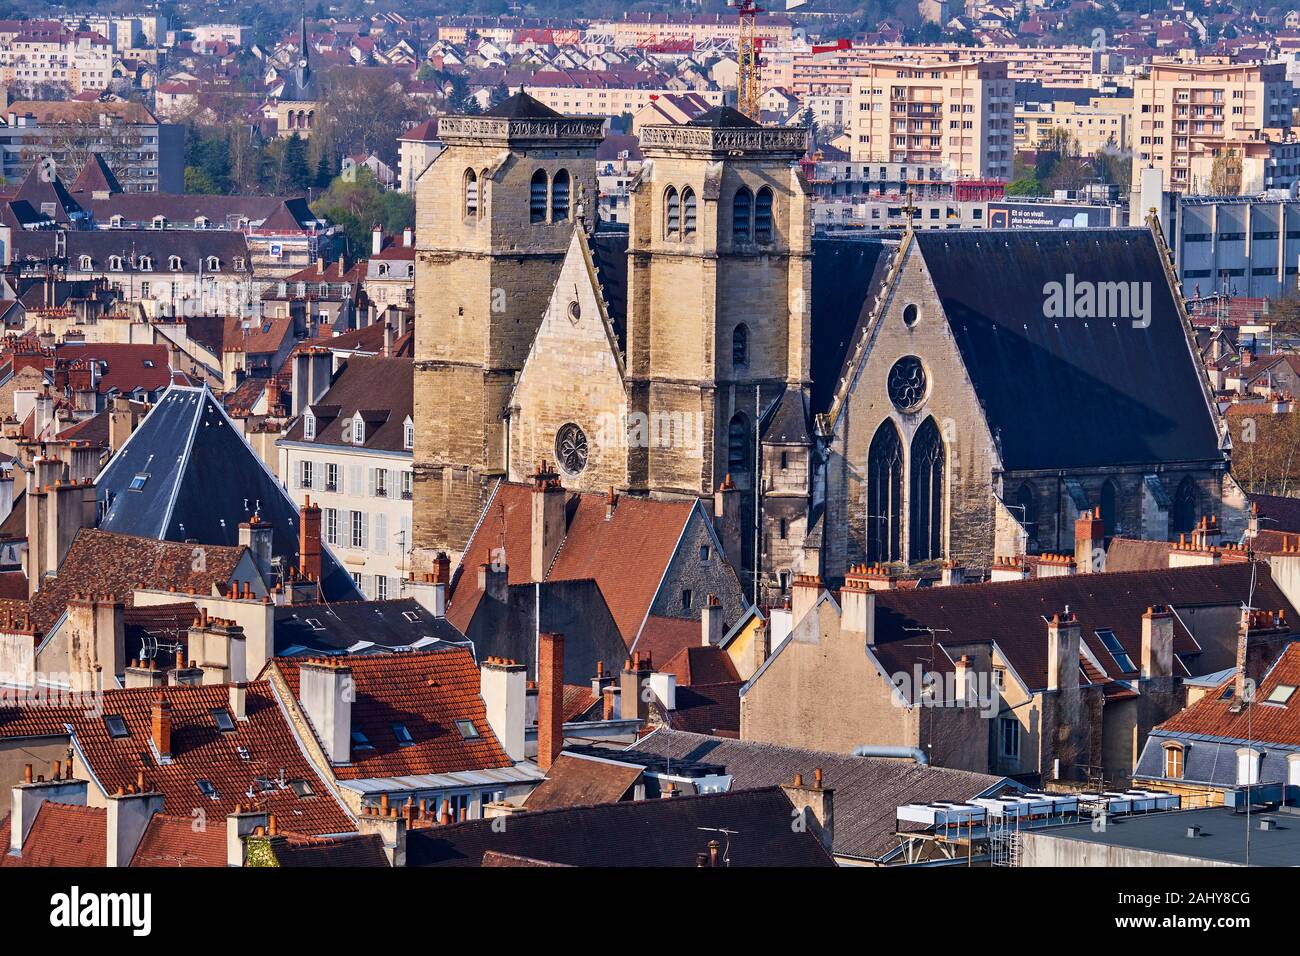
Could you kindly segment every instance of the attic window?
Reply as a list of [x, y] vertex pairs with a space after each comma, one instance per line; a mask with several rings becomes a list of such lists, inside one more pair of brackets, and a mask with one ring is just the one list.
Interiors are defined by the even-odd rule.
[[92, 258], [88, 255], [82, 255], [79, 259], [79, 267], [81, 271], [90, 271], [93, 267]]
[[353, 421], [352, 434], [351, 432], [352, 443], [358, 445], [364, 445], [366, 429], [364, 420], [358, 415]]
[[400, 747], [414, 746], [415, 742], [411, 734], [406, 726], [401, 724], [393, 724], [392, 729]]
[[1114, 659], [1117, 665], [1123, 673], [1133, 672], [1137, 668], [1114, 634], [1110, 629], [1102, 629], [1095, 632], [1097, 636]]
[[104, 716], [105, 725], [111, 739], [119, 739], [128, 736], [128, 729], [122, 717], [117, 715]]
[[309, 782], [304, 779], [296, 779], [288, 781], [288, 786], [293, 789], [298, 797], [303, 798], [314, 796], [314, 791]]
[[413, 451], [415, 434], [414, 426], [409, 417], [404, 423], [403, 441], [404, 449]]
[[410, 623], [419, 623], [419, 617], [414, 611], [405, 611], [403, 614], [403, 618]]
[[314, 416], [309, 413], [304, 416], [304, 438], [307, 440], [314, 440], [316, 435], [316, 421]]
[[351, 733], [351, 745], [354, 750], [373, 750], [374, 748], [365, 733], [359, 730], [353, 730]]
[[306, 623], [310, 626], [313, 631], [324, 631], [326, 629], [318, 619], [310, 618], [306, 619]]
[[473, 722], [467, 719], [460, 719], [455, 721], [455, 726], [463, 738], [468, 739], [474, 739], [480, 736]]
[[154, 362], [148, 358], [143, 361], [143, 367], [148, 368], [154, 368]]
[[137, 473], [130, 482], [129, 486], [129, 490], [136, 491], [142, 491], [147, 482], [149, 475], [145, 473]]
[[218, 799], [217, 789], [212, 782], [206, 779], [201, 778], [196, 780], [196, 785], [200, 793], [210, 799], [214, 800]]
[[211, 272], [215, 272], [220, 270], [220, 261], [218, 257], [210, 256], [207, 260], [207, 270]]
[[1274, 704], [1285, 705], [1296, 690], [1296, 687], [1291, 685], [1279, 684], [1273, 690], [1267, 697], [1265, 702]]
[[218, 730], [222, 732], [230, 732], [235, 730], [235, 723], [230, 713], [224, 709], [216, 709], [211, 712]]
[[180, 257], [175, 255], [169, 256], [169, 267], [171, 271], [180, 271], [182, 267], [182, 261]]

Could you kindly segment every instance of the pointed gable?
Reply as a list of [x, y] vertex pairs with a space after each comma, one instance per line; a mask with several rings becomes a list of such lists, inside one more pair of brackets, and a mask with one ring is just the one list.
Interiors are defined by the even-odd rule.
[[71, 191], [73, 193], [88, 193], [106, 196], [120, 194], [123, 190], [117, 178], [100, 153], [91, 153], [74, 182]]

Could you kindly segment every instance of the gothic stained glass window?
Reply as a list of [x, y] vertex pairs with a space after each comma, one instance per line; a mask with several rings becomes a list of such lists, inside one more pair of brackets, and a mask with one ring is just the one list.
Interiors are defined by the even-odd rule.
[[912, 441], [910, 476], [910, 554], [913, 561], [935, 560], [943, 556], [943, 518], [945, 454], [941, 436], [933, 418], [927, 418], [918, 430]]
[[903, 356], [891, 367], [887, 379], [887, 390], [892, 403], [902, 411], [910, 411], [915, 409], [924, 401], [927, 385], [927, 379], [920, 359], [914, 356]]
[[902, 499], [902, 479], [903, 467], [902, 444], [897, 430], [892, 421], [886, 419], [877, 430], [868, 452], [867, 473], [867, 561], [893, 562], [901, 559]]
[[1196, 490], [1195, 483], [1191, 477], [1185, 477], [1178, 486], [1173, 503], [1170, 532], [1173, 536], [1190, 533], [1194, 529], [1196, 522]]

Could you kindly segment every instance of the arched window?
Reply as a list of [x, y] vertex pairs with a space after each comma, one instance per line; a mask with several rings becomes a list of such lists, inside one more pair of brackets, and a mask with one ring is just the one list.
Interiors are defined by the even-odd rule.
[[1113, 480], [1107, 479], [1102, 486], [1100, 496], [1100, 509], [1103, 522], [1104, 534], [1109, 537], [1115, 533], [1115, 525], [1117, 517], [1117, 490]]
[[665, 194], [665, 223], [664, 230], [666, 238], [675, 239], [679, 237], [680, 229], [680, 198], [675, 188], [669, 187]]
[[466, 218], [477, 218], [479, 211], [479, 194], [478, 177], [474, 170], [470, 169], [465, 171], [464, 184], [464, 213]]
[[736, 326], [733, 332], [733, 366], [740, 367], [746, 365], [748, 360], [748, 333], [747, 326], [743, 323]]
[[1179, 779], [1183, 778], [1185, 750], [1184, 745], [1180, 742], [1164, 742], [1162, 746], [1164, 753], [1164, 777], [1168, 779]]
[[696, 199], [693, 190], [687, 188], [682, 191], [681, 197], [682, 205], [682, 232], [684, 238], [692, 238], [696, 232]]
[[570, 177], [566, 170], [561, 169], [555, 174], [551, 187], [551, 209], [552, 221], [557, 222], [568, 221], [570, 211]]
[[758, 191], [756, 198], [754, 222], [754, 238], [757, 243], [768, 244], [773, 241], [773, 197], [771, 189], [766, 186]]
[[902, 479], [903, 461], [901, 440], [892, 420], [886, 419], [878, 428], [869, 448], [867, 464], [867, 561], [872, 562], [891, 562], [901, 559], [902, 499]]
[[314, 110], [312, 110], [307, 112], [306, 117], [306, 124], [305, 124], [308, 129], [312, 129], [314, 122]]
[[910, 551], [913, 562], [939, 559], [943, 554], [943, 518], [945, 453], [942, 439], [933, 417], [928, 417], [918, 430], [912, 441], [910, 472]]
[[207, 260], [207, 265], [206, 267], [209, 272], [216, 272], [220, 270], [220, 261], [218, 257], [214, 256], [210, 256]]
[[1170, 521], [1170, 531], [1173, 536], [1180, 534], [1190, 534], [1194, 528], [1196, 523], [1197, 499], [1195, 483], [1189, 475], [1181, 481], [1175, 494]]
[[79, 267], [81, 271], [90, 271], [92, 268], [92, 258], [88, 255], [81, 255], [79, 259]]
[[153, 271], [153, 261], [151, 256], [142, 256], [138, 262], [139, 271]]
[[728, 428], [728, 471], [734, 475], [749, 473], [751, 458], [751, 446], [753, 438], [747, 415], [738, 411], [731, 418]]
[[529, 219], [531, 223], [541, 223], [547, 220], [548, 195], [548, 181], [546, 172], [539, 168], [532, 176], [530, 187]]
[[180, 257], [176, 255], [169, 256], [169, 267], [171, 271], [180, 271], [182, 267], [182, 261]]
[[732, 216], [733, 220], [733, 242], [744, 243], [751, 242], [753, 202], [753, 195], [747, 187], [741, 187], [737, 191], [733, 200]]
[[114, 255], [109, 257], [109, 267], [111, 271], [122, 271], [123, 265], [122, 257]]
[[1037, 505], [1036, 496], [1032, 485], [1026, 482], [1020, 485], [1014, 498], [1012, 510], [1016, 518], [1021, 521], [1029, 541], [1036, 544], [1037, 538]]

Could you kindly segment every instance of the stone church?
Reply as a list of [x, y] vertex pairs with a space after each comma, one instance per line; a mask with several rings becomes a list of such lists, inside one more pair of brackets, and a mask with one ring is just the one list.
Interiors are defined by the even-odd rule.
[[[417, 186], [415, 568], [429, 566], [438, 550], [460, 556], [497, 481], [525, 481], [543, 460], [556, 466], [566, 489], [710, 499], [729, 557], [747, 581], [757, 561], [763, 582], [784, 588], [791, 574], [808, 569], [834, 579], [860, 561], [923, 566], [946, 558], [978, 570], [1002, 555], [1073, 549], [1072, 522], [1086, 508], [1099, 507], [1110, 533], [1166, 538], [1206, 513], [1235, 520], [1239, 495], [1227, 472], [1226, 442], [1159, 239], [1147, 230], [910, 231], [895, 239], [813, 237], [809, 187], [800, 166], [806, 130], [763, 127], [724, 106], [683, 125], [647, 126], [640, 133], [645, 164], [632, 184], [628, 226], [597, 225], [595, 152], [603, 134], [601, 120], [562, 116], [520, 93], [482, 116], [442, 118], [438, 132], [446, 147], [420, 177]], [[1049, 318], [1043, 290], [1048, 283], [1145, 283], [1146, 322], [1075, 309], [1080, 318]]]

